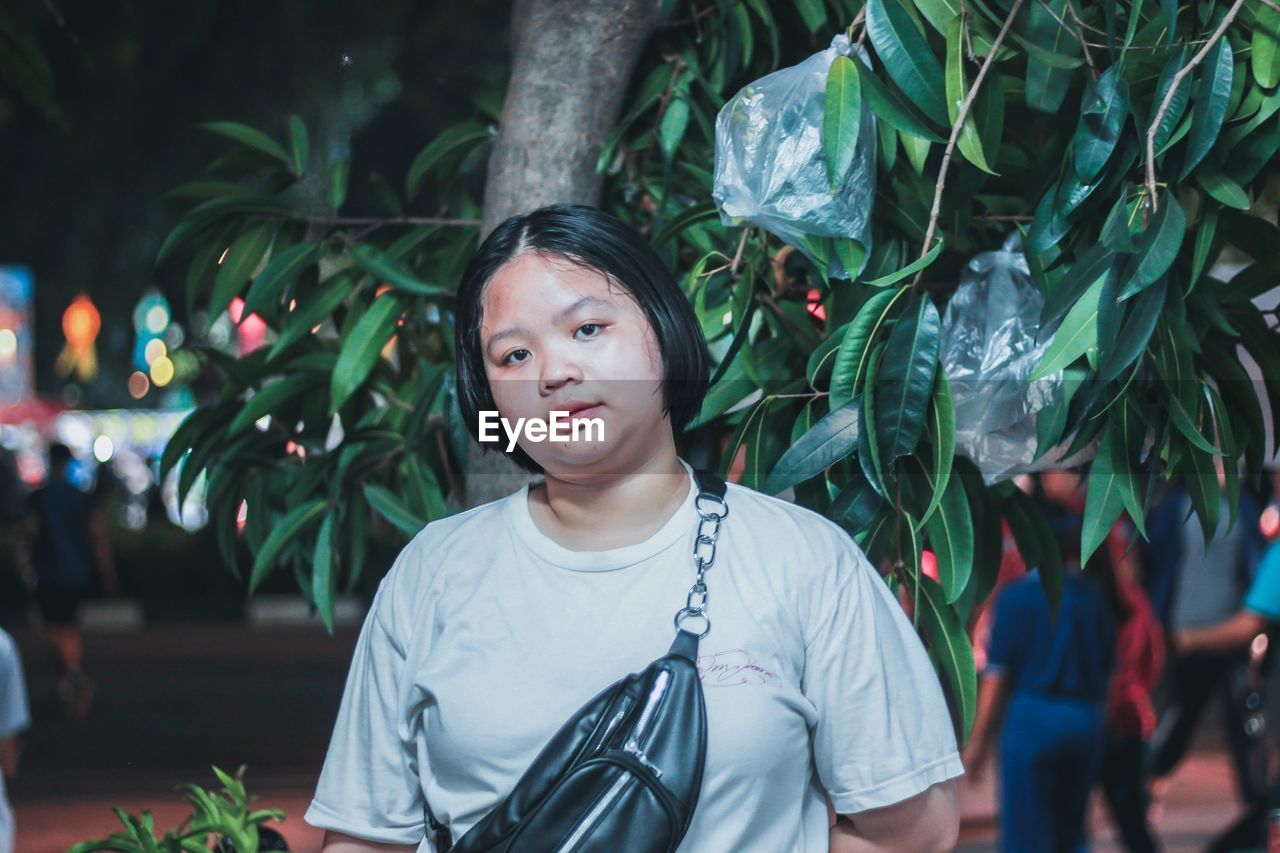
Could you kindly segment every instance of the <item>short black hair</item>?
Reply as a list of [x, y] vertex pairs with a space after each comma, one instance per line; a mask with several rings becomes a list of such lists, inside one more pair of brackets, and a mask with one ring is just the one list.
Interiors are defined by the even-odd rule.
[[[457, 291], [455, 321], [456, 377], [460, 411], [473, 437], [478, 435], [480, 411], [496, 409], [485, 371], [480, 336], [482, 291], [499, 269], [527, 251], [564, 259], [584, 269], [590, 269], [623, 286], [640, 305], [656, 335], [664, 366], [664, 408], [677, 435], [698, 415], [708, 386], [711, 360], [701, 327], [690, 303], [669, 268], [636, 230], [604, 211], [585, 205], [555, 204], [506, 219], [484, 240], [467, 266]], [[517, 465], [538, 474], [543, 469], [517, 446], [510, 454]]]

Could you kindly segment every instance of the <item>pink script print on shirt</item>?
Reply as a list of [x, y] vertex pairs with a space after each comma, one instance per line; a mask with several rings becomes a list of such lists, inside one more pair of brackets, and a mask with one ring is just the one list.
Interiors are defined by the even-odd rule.
[[705, 687], [713, 687], [751, 685], [764, 686], [779, 684], [779, 677], [755, 663], [749, 652], [739, 649], [732, 649], [698, 657], [696, 664], [700, 678]]

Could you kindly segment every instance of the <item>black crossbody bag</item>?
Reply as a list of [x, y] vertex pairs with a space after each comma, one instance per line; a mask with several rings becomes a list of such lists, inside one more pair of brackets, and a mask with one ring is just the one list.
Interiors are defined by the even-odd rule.
[[[695, 503], [700, 519], [693, 555], [698, 573], [683, 608], [675, 615], [676, 637], [668, 653], [640, 672], [622, 677], [580, 708], [548, 742], [505, 799], [454, 844], [450, 832], [426, 811], [437, 853], [603, 853], [624, 849], [631, 853], [673, 853], [687, 832], [700, 794], [706, 751], [706, 708], [696, 665], [699, 640], [710, 631], [704, 575], [713, 562], [720, 525], [728, 513], [724, 481], [709, 472], [698, 471]], [[685, 627], [696, 622], [697, 632]]]

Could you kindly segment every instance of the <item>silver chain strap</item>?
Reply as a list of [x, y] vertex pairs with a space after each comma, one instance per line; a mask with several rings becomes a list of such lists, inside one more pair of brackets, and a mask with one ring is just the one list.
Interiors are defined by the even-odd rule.
[[729, 509], [724, 499], [703, 490], [695, 500], [695, 507], [700, 519], [693, 549], [693, 556], [697, 570], [696, 579], [687, 596], [686, 604], [675, 616], [674, 622], [677, 630], [689, 630], [684, 627], [684, 621], [691, 619], [702, 619], [701, 631], [689, 631], [701, 639], [709, 633], [711, 625], [710, 620], [705, 611], [708, 603], [708, 589], [705, 583], [705, 572], [715, 563], [716, 545], [722, 520], [728, 515]]

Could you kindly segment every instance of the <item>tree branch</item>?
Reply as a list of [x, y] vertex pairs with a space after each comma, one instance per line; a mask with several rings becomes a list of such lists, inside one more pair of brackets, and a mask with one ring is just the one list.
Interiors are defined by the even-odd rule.
[[[950, 163], [961, 132], [980, 87], [986, 76], [1024, 0], [1015, 0], [979, 71], [960, 108], [945, 149], [937, 180], [928, 224], [924, 239], [920, 258], [924, 258], [929, 252], [940, 214], [941, 202]], [[912, 283], [912, 288], [918, 288], [924, 271], [922, 269], [916, 273]]]
[[[1074, 0], [1067, 0], [1066, 7], [1075, 24], [1075, 32], [1083, 51], [1084, 57], [1094, 79], [1098, 78], [1099, 74], [1089, 49], [1089, 44], [1085, 38], [1083, 29], [1084, 23], [1074, 7]], [[1052, 9], [1048, 9], [1052, 15]]]
[[1147, 130], [1146, 139], [1146, 187], [1150, 203], [1150, 212], [1155, 213], [1158, 209], [1154, 158], [1155, 136], [1159, 126], [1168, 110], [1179, 87], [1183, 81], [1207, 56], [1212, 47], [1221, 39], [1243, 5], [1245, 0], [1235, 0], [1222, 19], [1215, 31], [1188, 63], [1175, 74], [1167, 91]]

